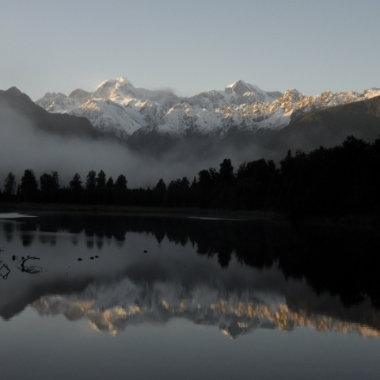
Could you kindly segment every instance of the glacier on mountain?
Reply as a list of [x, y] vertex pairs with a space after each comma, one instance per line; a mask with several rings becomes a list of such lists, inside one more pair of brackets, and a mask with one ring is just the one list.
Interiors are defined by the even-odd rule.
[[220, 91], [214, 90], [203, 92], [188, 98], [179, 97], [169, 90], [152, 91], [141, 88], [136, 88], [126, 78], [122, 77], [117, 79], [105, 81], [91, 93], [78, 88], [67, 96], [61, 93], [47, 93], [35, 103], [52, 113], [67, 113], [72, 115], [86, 117], [97, 130], [113, 133], [121, 138], [126, 139], [137, 131], [144, 134], [152, 131], [178, 138], [189, 132], [214, 135], [222, 138], [232, 127], [253, 132], [262, 129], [278, 130], [286, 126], [292, 121], [310, 112], [325, 109], [331, 107], [369, 99], [380, 95], [380, 88], [369, 88], [362, 93], [350, 92], [333, 93], [328, 91], [316, 96], [307, 96], [294, 89], [282, 93], [277, 91], [269, 92], [240, 80]]

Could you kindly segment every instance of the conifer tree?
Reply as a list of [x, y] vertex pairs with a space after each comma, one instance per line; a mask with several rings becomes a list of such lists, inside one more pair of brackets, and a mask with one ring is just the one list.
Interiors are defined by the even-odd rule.
[[23, 176], [21, 179], [20, 191], [22, 199], [28, 201], [36, 201], [38, 197], [38, 183], [34, 174], [33, 170], [29, 169], [26, 169]]
[[107, 190], [113, 189], [114, 185], [114, 182], [112, 177], [109, 177], [109, 178], [106, 183], [106, 186]]
[[70, 188], [73, 190], [78, 190], [82, 189], [82, 182], [79, 174], [77, 172], [73, 177], [73, 178], [69, 183]]
[[96, 178], [96, 187], [99, 189], [104, 189], [106, 184], [106, 176], [104, 171], [102, 170], [101, 169]]
[[120, 189], [121, 190], [126, 190], [127, 188], [127, 181], [125, 176], [123, 175], [119, 175], [115, 183], [116, 188]]
[[96, 172], [92, 170], [88, 173], [88, 174], [86, 178], [86, 190], [92, 190], [96, 188]]
[[4, 182], [4, 194], [10, 195], [14, 194], [16, 190], [16, 185], [15, 176], [11, 171], [6, 178]]

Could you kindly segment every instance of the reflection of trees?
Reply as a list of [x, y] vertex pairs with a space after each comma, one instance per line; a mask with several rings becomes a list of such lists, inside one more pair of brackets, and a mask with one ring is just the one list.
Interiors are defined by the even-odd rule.
[[28, 247], [32, 245], [34, 238], [35, 237], [31, 234], [22, 234], [21, 237], [23, 247]]
[[375, 231], [369, 230], [335, 228], [331, 227], [327, 228], [317, 227], [311, 228], [299, 227], [298, 229], [288, 230], [288, 236], [281, 236], [280, 241], [285, 243], [279, 255], [279, 264], [285, 275], [300, 278], [304, 277], [317, 293], [321, 293], [327, 291], [334, 295], [339, 295], [343, 303], [347, 306], [360, 303], [366, 294], [371, 297], [372, 301], [375, 305], [380, 306], [380, 290], [376, 283], [377, 269], [380, 263], [379, 250], [379, 243]]
[[51, 246], [55, 246], [57, 241], [57, 238], [55, 234], [48, 235], [44, 235], [42, 234], [38, 236], [38, 239], [41, 244], [50, 244]]
[[34, 233], [37, 229], [37, 225], [32, 221], [28, 220], [18, 225], [19, 230], [20, 229], [21, 234], [20, 234], [23, 247], [27, 247], [31, 246], [35, 238]]
[[6, 241], [9, 243], [13, 238], [15, 228], [14, 223], [10, 222], [4, 222], [3, 225], [3, 229], [5, 236]]
[[232, 257], [236, 258], [240, 263], [258, 268], [269, 267], [276, 262], [287, 277], [305, 279], [317, 293], [327, 292], [339, 296], [344, 304], [348, 306], [360, 302], [366, 294], [371, 298], [373, 303], [380, 307], [380, 290], [378, 286], [376, 269], [380, 263], [380, 242], [376, 235], [376, 231], [344, 228], [336, 226], [294, 226], [252, 221], [247, 222], [239, 221], [198, 220], [194, 219], [130, 216], [62, 215], [51, 215], [28, 221], [24, 232], [35, 229], [38, 223], [40, 231], [51, 230], [78, 233], [84, 232], [89, 238], [86, 242], [90, 248], [96, 244], [99, 250], [105, 239], [114, 239], [118, 245], [122, 245], [128, 232], [153, 235], [159, 243], [165, 238], [174, 243], [181, 245], [192, 244], [199, 255], [216, 256], [221, 266], [227, 267]]

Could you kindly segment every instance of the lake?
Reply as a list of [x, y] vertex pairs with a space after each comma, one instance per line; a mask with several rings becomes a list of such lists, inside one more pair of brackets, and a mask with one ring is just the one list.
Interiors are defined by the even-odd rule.
[[270, 379], [378, 379], [380, 371], [380, 288], [378, 280], [380, 241], [376, 230], [323, 225], [293, 226], [281, 222], [107, 215], [45, 214], [34, 217], [21, 217], [16, 214], [0, 214], [0, 348], [0, 371], [3, 379], [70, 379], [74, 378], [105, 379]]

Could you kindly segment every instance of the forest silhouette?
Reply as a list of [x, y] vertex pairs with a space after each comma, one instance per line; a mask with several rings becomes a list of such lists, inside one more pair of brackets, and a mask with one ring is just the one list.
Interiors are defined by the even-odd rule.
[[192, 208], [271, 211], [283, 213], [294, 219], [301, 219], [306, 216], [322, 216], [337, 217], [349, 215], [380, 215], [380, 209], [380, 138], [370, 143], [349, 135], [342, 144], [331, 148], [320, 147], [308, 153], [298, 150], [294, 154], [289, 150], [277, 167], [274, 161], [262, 159], [243, 163], [235, 171], [230, 159], [224, 159], [217, 170], [213, 168], [201, 170], [192, 181], [185, 177], [173, 180], [167, 184], [161, 179], [153, 188], [127, 188], [128, 178], [121, 174], [115, 179], [106, 177], [106, 173], [102, 169], [97, 173], [92, 169], [83, 181], [79, 174], [75, 173], [68, 186], [59, 186], [59, 173], [43, 174], [38, 181], [32, 169], [26, 169], [18, 185], [14, 173], [9, 173], [5, 180], [3, 189], [0, 193], [0, 202], [31, 202], [64, 204], [113, 205], [176, 208]]

